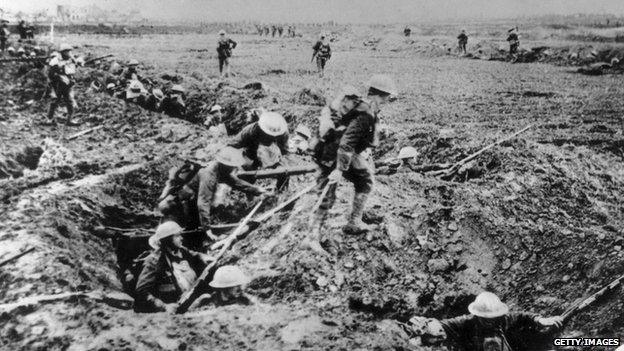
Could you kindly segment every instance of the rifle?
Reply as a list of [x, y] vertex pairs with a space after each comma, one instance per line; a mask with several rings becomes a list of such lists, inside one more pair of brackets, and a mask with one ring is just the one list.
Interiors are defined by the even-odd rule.
[[206, 267], [190, 289], [186, 293], [181, 296], [176, 309], [176, 313], [185, 313], [188, 309], [199, 293], [199, 288], [207, 279], [212, 270], [216, 265], [219, 259], [223, 257], [236, 238], [243, 230], [264, 201], [262, 199], [240, 223], [236, 229], [225, 240], [225, 242], [213, 261]]
[[624, 281], [624, 274], [601, 289], [597, 292], [581, 301], [575, 304], [566, 310], [561, 316], [564, 324], [568, 322], [571, 318], [585, 309], [595, 302], [600, 298], [604, 296], [608, 293], [613, 291], [622, 284], [622, 281]]
[[9, 62], [25, 62], [42, 61], [46, 60], [52, 56], [39, 56], [37, 57], [20, 57], [4, 58], [0, 59], [0, 63]]
[[107, 58], [115, 56], [112, 54], [108, 54], [103, 56], [102, 56], [87, 60], [84, 64], [85, 65], [101, 60]]
[[289, 176], [300, 175], [310, 173], [317, 171], [318, 167], [314, 165], [303, 165], [305, 166], [282, 167], [271, 169], [260, 170], [254, 171], [248, 171], [240, 172], [236, 174], [239, 178], [247, 180], [260, 179], [273, 178], [277, 178], [281, 176]]
[[315, 51], [312, 56], [311, 61], [311, 63], [313, 63], [315, 58], [317, 54], [317, 52]]

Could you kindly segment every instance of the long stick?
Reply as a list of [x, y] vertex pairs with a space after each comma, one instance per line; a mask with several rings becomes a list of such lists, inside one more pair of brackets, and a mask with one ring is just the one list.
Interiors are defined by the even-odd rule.
[[281, 176], [289, 176], [305, 174], [314, 172], [318, 170], [318, 167], [314, 165], [303, 165], [305, 166], [284, 167], [280, 167], [273, 169], [267, 169], [263, 170], [253, 171], [240, 172], [236, 174], [238, 178], [245, 179], [256, 179], [275, 178]]
[[276, 213], [280, 211], [291, 204], [302, 196], [315, 188], [317, 184], [313, 184], [303, 189], [299, 192], [287, 200], [254, 220], [257, 222], [262, 223], [270, 218]]
[[621, 284], [624, 279], [624, 274], [600, 290], [584, 300], [568, 309], [562, 316], [565, 323], [572, 317], [576, 314], [580, 312], [592, 304], [598, 299], [616, 288], [621, 285]]
[[92, 132], [103, 128], [105, 126], [101, 125], [99, 126], [98, 126], [84, 130], [80, 132], [78, 132], [72, 135], [67, 138], [68, 140], [72, 140], [78, 137]]
[[492, 148], [497, 145], [514, 138], [520, 134], [524, 132], [533, 127], [533, 125], [531, 124], [521, 130], [516, 132], [509, 136], [490, 144], [476, 152], [468, 156], [452, 165], [449, 169], [444, 175], [445, 177], [450, 175], [455, 172], [463, 165], [469, 162], [486, 151]]
[[36, 249], [33, 247], [31, 247], [6, 259], [0, 262], [0, 267], [5, 265], [6, 264], [23, 256], [30, 252], [34, 251]]
[[228, 238], [225, 239], [224, 244], [219, 252], [215, 257], [215, 259], [206, 267], [190, 289], [184, 294], [183, 294], [178, 302], [178, 306], [175, 313], [182, 313], [186, 312], [198, 294], [199, 287], [205, 282], [213, 267], [215, 267], [218, 261], [226, 252], [239, 234], [262, 204], [264, 200], [261, 200], [243, 220]]

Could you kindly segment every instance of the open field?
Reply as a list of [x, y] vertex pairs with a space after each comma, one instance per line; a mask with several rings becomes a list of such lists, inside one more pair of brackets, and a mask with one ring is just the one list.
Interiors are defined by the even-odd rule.
[[[65, 39], [95, 56], [112, 53], [121, 61], [138, 58], [147, 77], [180, 76], [191, 97], [209, 106], [219, 102], [233, 115], [261, 106], [285, 114], [293, 130], [298, 122], [313, 126], [322, 106], [315, 97], [331, 98], [345, 83], [361, 88], [372, 73], [388, 73], [397, 79], [401, 95], [381, 110], [388, 134], [374, 154], [377, 160], [395, 156], [402, 146], [414, 146], [421, 152], [415, 163], [453, 162], [532, 123], [530, 131], [481, 155], [450, 182], [411, 171], [379, 176], [366, 216], [376, 227], [367, 237], [346, 237], [341, 231], [353, 187], [342, 185], [325, 234], [333, 257], [328, 259], [304, 250], [299, 245], [307, 230], [308, 211], [317, 198], [309, 194], [289, 213], [273, 219], [236, 245], [225, 261], [239, 263], [254, 279], [247, 290], [260, 299], [254, 307], [236, 306], [194, 310], [184, 315], [136, 314], [84, 296], [22, 308], [0, 314], [0, 348], [10, 350], [224, 350], [257, 349], [430, 350], [396, 324], [418, 314], [439, 318], [465, 314], [467, 305], [483, 288], [497, 292], [513, 309], [555, 315], [624, 272], [624, 91], [621, 75], [584, 76], [573, 72], [569, 64], [517, 63], [460, 58], [445, 51], [454, 46], [457, 27], [415, 28], [412, 38], [400, 37], [401, 26], [379, 28], [356, 26], [333, 34], [333, 55], [324, 78], [318, 78], [310, 61], [313, 36], [307, 32], [302, 38], [272, 39], [250, 35], [233, 35], [238, 44], [233, 60], [233, 79], [218, 81], [214, 34], [163, 34], [124, 38], [90, 35], [68, 35]], [[44, 142], [44, 153], [38, 169], [16, 179], [0, 180], [0, 258], [30, 245], [37, 250], [0, 268], [0, 300], [5, 304], [36, 295], [91, 291], [121, 292], [113, 240], [93, 228], [99, 225], [152, 229], [159, 221], [153, 209], [170, 165], [192, 156], [208, 161], [226, 138], [213, 138], [202, 125], [130, 107], [108, 95], [84, 91], [99, 69], [84, 68], [77, 87], [78, 112], [85, 124], [80, 127], [51, 127], [35, 124], [48, 106], [41, 87], [31, 82], [37, 73], [9, 65], [0, 66], [0, 142], [3, 152]], [[620, 291], [576, 317], [562, 334], [569, 336], [618, 337], [624, 335], [624, 302]], [[522, 46], [581, 47], [588, 42], [562, 39], [568, 34], [539, 36], [530, 30]], [[506, 46], [482, 23], [468, 48], [480, 42]], [[294, 178], [289, 195], [312, 182], [312, 177]], [[67, 136], [100, 124], [104, 128], [71, 140]], [[241, 89], [246, 83], [262, 81], [262, 91]], [[292, 163], [311, 163], [309, 157], [293, 156]], [[235, 217], [248, 210], [232, 209]]]

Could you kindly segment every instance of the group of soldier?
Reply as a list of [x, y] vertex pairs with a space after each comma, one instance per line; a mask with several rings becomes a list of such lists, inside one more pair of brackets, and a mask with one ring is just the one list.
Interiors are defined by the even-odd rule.
[[[515, 27], [508, 30], [508, 36], [506, 40], [509, 44], [509, 53], [510, 57], [514, 58], [517, 56], [520, 43], [520, 38], [518, 33], [518, 29], [519, 28]], [[468, 41], [468, 36], [465, 29], [462, 29], [460, 33], [457, 38], [458, 42], [458, 50], [459, 54], [467, 54], [466, 48]]]
[[[295, 26], [291, 25], [287, 25], [284, 29], [284, 25], [278, 24], [280, 25], [274, 24], [270, 25], [264, 24], [266, 25], [256, 25], [256, 30], [259, 36], [263, 36], [263, 35], [268, 37], [270, 35], [273, 37], [281, 37], [285, 35], [285, 37], [296, 37], [296, 31]], [[284, 34], [284, 30], [286, 30], [286, 34]]]

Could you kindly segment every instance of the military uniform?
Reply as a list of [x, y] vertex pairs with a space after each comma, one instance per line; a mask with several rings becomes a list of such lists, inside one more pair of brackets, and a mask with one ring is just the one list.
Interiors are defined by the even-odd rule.
[[4, 22], [0, 28], [0, 52], [4, 52], [5, 51], [7, 42], [10, 35], [10, 33], [5, 22]]
[[[520, 313], [510, 313], [501, 317], [498, 325], [494, 328], [488, 328], [482, 325], [476, 316], [472, 315], [461, 316], [456, 318], [439, 320], [445, 332], [447, 341], [451, 343], [451, 350], [482, 351], [492, 350], [509, 351], [530, 350], [531, 346], [527, 345], [527, 339], [522, 336], [530, 334], [534, 335], [541, 333], [544, 328], [538, 321], [539, 316], [535, 314], [522, 312]], [[547, 332], [555, 332], [558, 328], [552, 328]]]
[[186, 113], [186, 105], [184, 100], [181, 95], [176, 96], [168, 95], [160, 102], [160, 110], [170, 116], [179, 118], [184, 116]]
[[225, 65], [229, 63], [229, 59], [232, 55], [232, 50], [238, 45], [235, 41], [229, 38], [224, 38], [219, 40], [217, 46], [217, 50], [219, 62], [219, 70], [221, 74]]
[[457, 38], [458, 40], [459, 51], [465, 54], [466, 52], [466, 46], [468, 41], [468, 37], [463, 31], [462, 34], [461, 32]]
[[331, 57], [331, 48], [329, 44], [321, 40], [319, 40], [313, 47], [314, 52], [316, 53], [317, 68], [320, 73], [324, 70], [326, 63]]
[[76, 67], [78, 63], [76, 59], [72, 56], [66, 59], [65, 59], [61, 55], [53, 57], [49, 63], [49, 69], [48, 76], [50, 80], [50, 84], [53, 90], [55, 97], [50, 106], [48, 114], [48, 119], [51, 120], [54, 118], [54, 114], [59, 104], [64, 103], [67, 109], [67, 120], [70, 121], [76, 104], [74, 96], [73, 87], [75, 83], [74, 75], [76, 71]]
[[189, 290], [206, 265], [202, 258], [202, 254], [183, 248], [179, 248], [178, 254], [174, 254], [166, 249], [156, 249], [145, 259], [143, 268], [138, 278], [135, 290], [135, 297], [139, 310], [164, 310], [164, 303], [175, 303], [185, 291]]
[[[224, 183], [238, 190], [256, 195], [262, 194], [263, 190], [247, 182], [242, 180], [232, 173], [228, 173], [222, 170], [219, 163], [214, 161], [204, 168], [200, 169], [196, 175], [175, 194], [169, 195], [159, 204], [159, 209], [166, 217], [170, 218], [184, 227], [188, 229], [194, 229], [200, 227], [207, 231], [210, 227], [211, 210], [218, 184]], [[170, 174], [170, 180], [174, 175]], [[192, 242], [190, 246], [195, 246]]]
[[[337, 128], [330, 130], [316, 146], [315, 155], [316, 160], [321, 170], [320, 176], [317, 180], [320, 188], [324, 187], [328, 182], [327, 178], [332, 171], [337, 168], [343, 171], [343, 176], [352, 183], [357, 194], [368, 194], [372, 191], [374, 176], [374, 167], [368, 149], [376, 145], [377, 109], [372, 107], [370, 103], [359, 99], [355, 107], [342, 116], [337, 115], [335, 109], [332, 113], [332, 119]], [[321, 204], [320, 210], [325, 212], [334, 206], [336, 196], [336, 184], [332, 184]]]
[[511, 32], [508, 37], [507, 40], [509, 42], [510, 48], [510, 54], [514, 56], [517, 52], [519, 47], [519, 37], [517, 33], [513, 32]]

